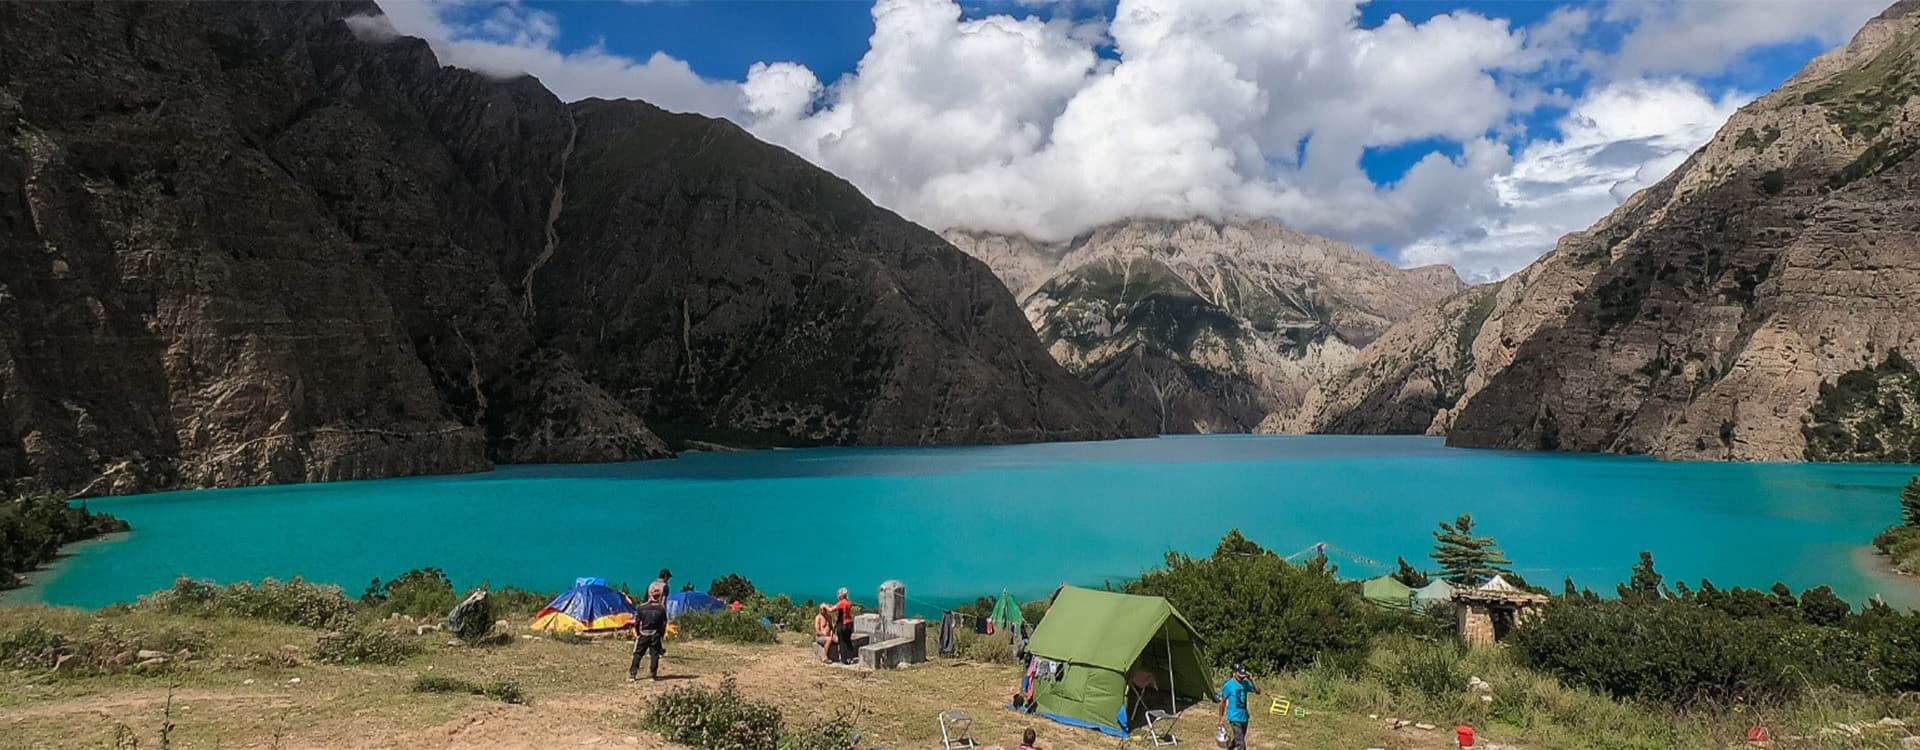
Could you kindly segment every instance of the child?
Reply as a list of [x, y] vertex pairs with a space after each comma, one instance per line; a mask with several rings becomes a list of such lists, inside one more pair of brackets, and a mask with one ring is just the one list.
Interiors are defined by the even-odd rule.
[[1031, 728], [1027, 728], [1023, 734], [1022, 742], [1016, 750], [1039, 750], [1036, 744], [1037, 738], [1035, 730]]

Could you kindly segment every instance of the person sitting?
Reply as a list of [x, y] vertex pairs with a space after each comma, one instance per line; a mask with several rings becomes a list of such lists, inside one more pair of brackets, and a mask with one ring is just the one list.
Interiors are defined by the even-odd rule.
[[814, 620], [814, 642], [822, 647], [823, 663], [830, 664], [834, 662], [835, 642], [835, 636], [832, 618], [833, 609], [831, 605], [822, 602]]
[[1039, 750], [1037, 743], [1037, 735], [1034, 729], [1028, 728], [1023, 731], [1022, 741], [1017, 750]]

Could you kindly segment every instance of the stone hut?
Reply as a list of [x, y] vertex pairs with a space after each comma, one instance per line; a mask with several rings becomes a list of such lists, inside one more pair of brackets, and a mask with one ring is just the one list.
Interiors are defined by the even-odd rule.
[[1514, 626], [1539, 613], [1548, 600], [1547, 596], [1522, 590], [1496, 577], [1479, 588], [1462, 588], [1454, 591], [1451, 598], [1455, 605], [1458, 634], [1470, 646], [1492, 645], [1504, 639]]

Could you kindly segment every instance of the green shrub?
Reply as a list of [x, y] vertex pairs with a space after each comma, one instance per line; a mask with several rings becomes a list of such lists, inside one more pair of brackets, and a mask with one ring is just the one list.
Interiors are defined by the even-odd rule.
[[1432, 699], [1463, 692], [1466, 688], [1469, 676], [1463, 670], [1464, 653], [1457, 641], [1410, 644], [1403, 648], [1385, 653], [1384, 663], [1379, 666], [1379, 673], [1383, 682], [1398, 695], [1416, 695]]
[[536, 592], [511, 586], [505, 586], [491, 592], [495, 612], [502, 617], [519, 617], [530, 618], [553, 601], [555, 594]]
[[816, 603], [810, 600], [800, 604], [795, 603], [785, 593], [771, 597], [757, 596], [743, 600], [743, 611], [751, 615], [757, 620], [762, 616], [790, 632], [811, 633], [813, 620], [818, 608]]
[[786, 733], [778, 743], [778, 750], [845, 750], [853, 745], [855, 733], [854, 721], [849, 713], [843, 710], [830, 717], [813, 723], [798, 730]]
[[464, 679], [439, 675], [421, 674], [416, 677], [411, 686], [412, 692], [429, 693], [446, 693], [479, 695], [510, 704], [524, 704], [529, 702], [515, 681], [507, 680], [497, 680], [483, 685]]
[[51, 629], [39, 624], [33, 624], [5, 635], [0, 641], [0, 666], [17, 669], [51, 669], [60, 655], [65, 652], [67, 642], [65, 638]]
[[379, 626], [363, 626], [345, 630], [326, 633], [319, 637], [313, 652], [314, 658], [321, 662], [339, 664], [397, 664], [421, 652], [422, 647], [417, 637], [401, 633]]
[[1003, 634], [980, 634], [967, 630], [956, 633], [956, 651], [961, 657], [974, 662], [989, 664], [1018, 664], [1013, 647], [1007, 636]]
[[712, 581], [706, 593], [725, 602], [747, 602], [760, 596], [759, 592], [750, 581], [736, 573], [731, 573]]
[[258, 583], [240, 582], [225, 586], [184, 577], [176, 578], [173, 587], [140, 597], [134, 608], [199, 617], [234, 617], [265, 620], [317, 628], [338, 627], [351, 619], [352, 603], [337, 586], [307, 583], [298, 576], [284, 583], [271, 578], [264, 579]]
[[742, 696], [733, 677], [728, 675], [716, 690], [693, 685], [676, 688], [654, 699], [648, 706], [644, 720], [645, 725], [668, 740], [702, 750], [765, 750], [779, 747], [782, 731], [781, 713], [777, 707], [751, 701]]
[[773, 643], [777, 640], [774, 633], [760, 622], [759, 617], [744, 611], [697, 612], [683, 612], [676, 618], [681, 635], [690, 638], [736, 643]]
[[1722, 611], [1681, 602], [1663, 601], [1640, 603], [1613, 600], [1592, 604], [1571, 605], [1563, 601], [1550, 603], [1543, 614], [1518, 627], [1508, 639], [1523, 663], [1552, 674], [1570, 684], [1587, 687], [1618, 697], [1638, 699], [1679, 706], [1706, 702], [1777, 701], [1794, 698], [1801, 683], [1789, 674], [1778, 647], [1782, 625], [1763, 619], [1737, 619]]
[[430, 567], [410, 570], [385, 583], [375, 578], [361, 597], [361, 603], [374, 607], [382, 614], [400, 614], [419, 618], [428, 617], [444, 617], [460, 600], [450, 580], [440, 568]]
[[1164, 596], [1208, 639], [1208, 652], [1217, 665], [1239, 660], [1264, 670], [1284, 671], [1302, 668], [1326, 656], [1362, 653], [1368, 640], [1366, 606], [1355, 591], [1338, 583], [1323, 566], [1293, 564], [1267, 551], [1252, 554], [1233, 554], [1197, 559], [1169, 552], [1163, 569], [1151, 571], [1126, 586], [1128, 593]]

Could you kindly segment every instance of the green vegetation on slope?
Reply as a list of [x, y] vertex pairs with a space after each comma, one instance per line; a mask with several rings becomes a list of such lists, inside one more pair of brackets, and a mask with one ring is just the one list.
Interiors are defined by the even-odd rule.
[[1902, 511], [1902, 522], [1886, 529], [1874, 538], [1874, 546], [1891, 558], [1891, 563], [1897, 571], [1910, 575], [1920, 575], [1920, 476], [1916, 476], [1906, 484], [1900, 495]]
[[41, 494], [0, 501], [0, 589], [19, 586], [21, 575], [54, 559], [62, 546], [106, 534], [128, 531], [128, 524], [110, 515], [90, 512], [84, 503], [73, 507], [63, 495]]
[[1875, 136], [1890, 125], [1902, 106], [1912, 97], [1920, 93], [1920, 42], [1920, 38], [1911, 34], [1886, 48], [1865, 65], [1839, 74], [1831, 82], [1804, 95], [1802, 103], [1820, 106], [1848, 137]]
[[1807, 441], [1807, 455], [1810, 460], [1907, 463], [1920, 462], [1920, 374], [1896, 349], [1881, 364], [1844, 373], [1834, 384], [1821, 384], [1819, 396], [1802, 431]]

